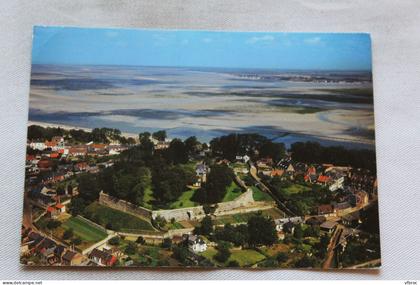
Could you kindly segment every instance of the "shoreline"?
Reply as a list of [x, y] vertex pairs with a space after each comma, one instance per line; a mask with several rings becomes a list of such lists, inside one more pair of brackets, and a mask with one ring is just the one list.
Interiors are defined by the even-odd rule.
[[[57, 128], [61, 128], [67, 130], [75, 129], [82, 130], [90, 132], [92, 131], [92, 128], [82, 127], [69, 125], [65, 124], [51, 123], [35, 121], [28, 120], [27, 126], [36, 125], [46, 128], [47, 127]], [[131, 137], [136, 139], [138, 138], [138, 134], [133, 133], [121, 132], [121, 135], [125, 137]]]

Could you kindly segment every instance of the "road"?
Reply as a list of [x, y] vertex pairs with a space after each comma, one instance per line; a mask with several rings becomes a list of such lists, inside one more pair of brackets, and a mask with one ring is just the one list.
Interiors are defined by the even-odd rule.
[[250, 173], [253, 179], [258, 183], [258, 188], [259, 186], [260, 190], [269, 194], [277, 204], [282, 211], [287, 215], [292, 217], [297, 216], [297, 215], [287, 208], [285, 204], [277, 198], [277, 196], [273, 194], [269, 188], [262, 181], [258, 176], [256, 167], [250, 161]]
[[355, 269], [362, 268], [375, 267], [379, 267], [381, 264], [381, 258], [372, 260], [359, 264], [348, 267], [345, 268], [347, 269]]
[[22, 223], [25, 228], [31, 228], [33, 227], [32, 222], [32, 207], [30, 202], [27, 196], [27, 194], [25, 191], [24, 197], [23, 216]]
[[327, 256], [325, 261], [322, 267], [323, 269], [327, 269], [331, 268], [331, 265], [335, 255], [335, 250], [337, 246], [340, 241], [340, 238], [342, 234], [344, 229], [343, 228], [341, 225], [338, 225], [334, 231], [327, 249]]

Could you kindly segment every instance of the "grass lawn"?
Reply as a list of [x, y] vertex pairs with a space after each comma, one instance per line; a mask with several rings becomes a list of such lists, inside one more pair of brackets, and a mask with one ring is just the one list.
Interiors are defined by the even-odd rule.
[[238, 262], [241, 267], [248, 266], [252, 265], [265, 259], [266, 257], [260, 253], [254, 250], [250, 249], [243, 249], [241, 250], [232, 250], [232, 254], [228, 261], [228, 262], [234, 260]]
[[264, 216], [269, 216], [273, 218], [273, 219], [284, 218], [284, 213], [278, 209], [277, 208], [274, 208], [265, 210], [261, 211], [258, 211], [240, 214], [228, 215], [217, 216], [213, 221], [215, 225], [220, 225], [228, 223], [232, 224], [245, 223], [247, 222], [249, 218], [259, 213]]
[[214, 247], [209, 247], [205, 252], [201, 253], [201, 255], [210, 260], [216, 264], [220, 265], [224, 265], [234, 260], [238, 262], [241, 267], [251, 266], [252, 265], [265, 259], [266, 257], [262, 254], [261, 254], [254, 250], [250, 249], [235, 250], [231, 250], [231, 255], [227, 262], [223, 264], [215, 260], [214, 261], [214, 257], [217, 253], [217, 251]]
[[144, 192], [143, 202], [142, 206], [149, 209], [153, 209], [152, 202], [154, 200], [153, 196], [153, 192], [151, 187], [147, 187]]
[[184, 228], [180, 223], [176, 222], [173, 223], [169, 222], [166, 224], [166, 228], [167, 230], [176, 229], [180, 229]]
[[222, 201], [222, 202], [226, 202], [234, 200], [236, 198], [242, 194], [241, 188], [234, 182], [233, 182], [227, 187], [226, 191], [227, 190], [225, 195]]
[[197, 190], [190, 189], [188, 190], [183, 192], [181, 196], [178, 199], [178, 200], [170, 204], [169, 208], [174, 209], [178, 208], [193, 207], [198, 205], [199, 204], [191, 200], [192, 196], [193, 198], [194, 192]]
[[273, 200], [269, 194], [262, 191], [258, 188], [254, 186], [251, 187], [251, 188], [253, 192], [253, 199], [256, 201], [273, 201]]
[[281, 189], [281, 191], [287, 195], [291, 195], [300, 193], [302, 192], [311, 191], [311, 189], [310, 187], [298, 184], [293, 184], [289, 186]]
[[150, 223], [150, 222], [130, 214], [117, 210], [111, 208], [100, 204], [96, 202], [92, 202], [85, 210], [86, 217], [99, 224], [105, 227], [110, 226], [112, 230], [121, 231], [135, 232], [139, 230], [143, 230], [154, 231], [154, 229]]
[[69, 229], [71, 228], [76, 236], [80, 237], [81, 239], [85, 241], [94, 243], [103, 239], [107, 236], [106, 232], [92, 225], [88, 222], [84, 220], [79, 217], [72, 217], [68, 219], [61, 226], [65, 229]]

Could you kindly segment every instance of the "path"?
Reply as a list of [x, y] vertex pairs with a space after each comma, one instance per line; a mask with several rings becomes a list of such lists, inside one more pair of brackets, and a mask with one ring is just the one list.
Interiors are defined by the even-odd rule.
[[271, 190], [266, 186], [258, 176], [256, 167], [254, 166], [252, 162], [250, 162], [250, 171], [251, 177], [259, 184], [257, 184], [261, 191], [268, 193], [273, 199], [277, 204], [282, 211], [286, 214], [293, 217], [294, 216], [298, 216], [285, 206], [285, 204], [277, 198], [277, 196], [273, 194]]
[[335, 251], [336, 247], [339, 243], [340, 242], [340, 238], [343, 232], [343, 228], [341, 225], [337, 225], [337, 226], [332, 235], [327, 249], [327, 256], [325, 261], [322, 267], [322, 269], [327, 269], [331, 268], [331, 266], [333, 259], [335, 255]]

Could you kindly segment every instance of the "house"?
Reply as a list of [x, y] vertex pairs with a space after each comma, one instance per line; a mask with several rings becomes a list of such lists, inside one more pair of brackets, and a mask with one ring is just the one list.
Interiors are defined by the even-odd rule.
[[358, 226], [361, 222], [360, 217], [360, 215], [358, 211], [356, 211], [341, 217], [342, 224], [349, 227], [354, 227]]
[[284, 173], [284, 170], [282, 169], [273, 169], [270, 174], [270, 177], [274, 177], [277, 176], [281, 177]]
[[170, 144], [170, 142], [166, 141], [157, 141], [154, 145], [154, 147], [156, 150], [160, 150], [169, 148]]
[[341, 175], [339, 175], [334, 178], [330, 179], [329, 188], [330, 191], [335, 191], [339, 189], [343, 189], [344, 185], [345, 177]]
[[93, 249], [89, 255], [89, 259], [90, 259], [96, 263], [105, 266], [112, 266], [116, 263], [117, 259], [117, 258], [108, 252], [106, 251], [100, 250], [96, 248], [94, 249]]
[[75, 171], [80, 172], [87, 171], [89, 168], [89, 166], [87, 162], [77, 162], [74, 166]]
[[194, 184], [194, 186], [199, 187], [201, 187], [201, 184], [206, 182], [207, 174], [209, 170], [205, 164], [201, 163], [199, 164], [197, 164], [195, 169], [197, 181]]
[[66, 208], [64, 204], [58, 203], [55, 205], [55, 207], [60, 213], [64, 213], [66, 212]]
[[73, 251], [67, 250], [63, 256], [62, 257], [61, 262], [62, 260], [62, 265], [69, 266], [79, 265], [81, 264], [83, 260], [83, 256], [80, 254]]
[[200, 253], [206, 251], [207, 249], [207, 245], [203, 239], [197, 235], [193, 235], [189, 234], [191, 235], [185, 235], [184, 237], [184, 241], [186, 241], [188, 245], [188, 246], [192, 251], [196, 253]]
[[239, 161], [243, 161], [241, 162], [247, 163], [250, 159], [251, 158], [247, 155], [243, 155], [245, 156], [236, 156], [236, 160]]
[[284, 224], [283, 223], [282, 229], [284, 233], [288, 233], [293, 234], [294, 232], [294, 231], [296, 224], [291, 221], [289, 221]]
[[290, 222], [294, 224], [294, 225], [299, 224], [303, 222], [303, 218], [301, 217], [288, 217], [290, 218], [286, 218], [276, 219], [274, 220], [276, 227], [276, 229], [278, 232], [283, 231], [283, 228], [285, 224]]
[[367, 192], [363, 191], [357, 191], [357, 192], [350, 196], [350, 202], [352, 206], [358, 207], [362, 207], [367, 204], [368, 204], [369, 200], [369, 196]]
[[330, 180], [330, 177], [325, 175], [319, 175], [318, 179], [317, 180], [318, 184], [325, 186], [327, 185]]
[[330, 216], [334, 216], [335, 214], [335, 212], [333, 206], [330, 204], [325, 204], [317, 207], [317, 214], [319, 215]]
[[320, 225], [321, 232], [322, 231], [329, 233], [332, 233], [336, 227], [337, 227], [338, 223], [334, 221], [326, 221]]
[[326, 221], [326, 217], [324, 216], [314, 216], [309, 218], [308, 218], [305, 223], [312, 226], [318, 226], [325, 222]]
[[264, 168], [271, 167], [273, 164], [273, 160], [270, 158], [263, 158], [257, 161], [257, 167], [260, 168]]
[[47, 217], [51, 218], [52, 219], [57, 219], [60, 214], [60, 210], [53, 206], [49, 206], [46, 210]]
[[73, 146], [75, 147], [70, 147], [68, 150], [69, 156], [85, 156], [87, 153], [87, 147], [83, 146]]
[[37, 165], [40, 170], [43, 171], [51, 170], [53, 165], [52, 161], [51, 161], [48, 159], [42, 159], [38, 161]]
[[295, 169], [292, 164], [291, 162], [287, 167], [286, 169], [286, 173], [289, 175], [293, 175], [295, 173]]
[[62, 260], [62, 258], [65, 252], [65, 247], [61, 245], [57, 245], [54, 250], [54, 254], [58, 261], [59, 262], [63, 261]]
[[29, 146], [30, 148], [42, 151], [46, 148], [45, 143], [44, 141], [31, 141], [29, 144]]
[[334, 208], [337, 214], [342, 214], [347, 210], [351, 208], [351, 204], [350, 203], [345, 201], [345, 202], [336, 203], [334, 204]]

